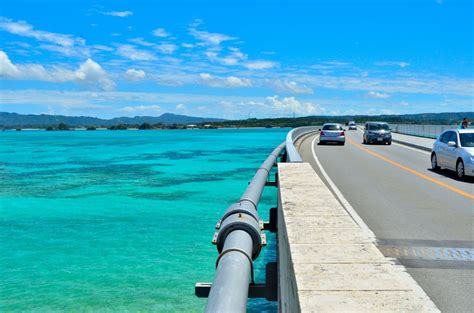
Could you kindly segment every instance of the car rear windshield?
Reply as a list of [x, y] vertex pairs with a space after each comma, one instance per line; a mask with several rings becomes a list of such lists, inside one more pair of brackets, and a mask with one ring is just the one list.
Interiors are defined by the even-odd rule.
[[342, 130], [342, 127], [338, 125], [325, 125], [323, 128], [323, 130]]
[[369, 130], [389, 130], [389, 128], [388, 124], [369, 124], [368, 127]]
[[462, 133], [460, 134], [460, 138], [461, 146], [464, 147], [474, 147], [474, 133]]

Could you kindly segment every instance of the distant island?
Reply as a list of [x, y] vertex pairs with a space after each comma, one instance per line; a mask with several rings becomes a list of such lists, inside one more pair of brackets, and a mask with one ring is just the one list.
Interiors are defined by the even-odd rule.
[[253, 118], [241, 120], [228, 120], [216, 118], [210, 118], [196, 117], [166, 113], [159, 116], [147, 116], [123, 117], [108, 119], [102, 119], [93, 117], [53, 115], [42, 114], [40, 115], [0, 112], [0, 128], [20, 130], [26, 128], [46, 129], [51, 131], [58, 130], [82, 129], [91, 130], [102, 129], [117, 130], [138, 129], [142, 130], [167, 129], [208, 128], [208, 129], [223, 128], [260, 127], [270, 128], [275, 127], [294, 127], [314, 125], [321, 125], [326, 122], [346, 123], [351, 120], [361, 124], [369, 120], [382, 121], [395, 124], [457, 124], [465, 117], [474, 121], [474, 112], [421, 113], [417, 114], [387, 115], [354, 115], [332, 116], [311, 116], [292, 118], [267, 118], [259, 119]]
[[166, 125], [177, 125], [198, 124], [216, 122], [221, 122], [225, 121], [224, 119], [212, 118], [194, 117], [169, 113], [165, 113], [159, 116], [147, 116], [125, 117], [121, 117], [109, 119], [103, 119], [94, 117], [80, 116], [51, 115], [45, 114], [36, 115], [32, 114], [20, 114], [16, 113], [0, 112], [0, 127], [5, 128], [39, 128], [56, 127], [60, 124], [66, 125], [70, 128], [85, 128], [89, 127], [104, 128], [121, 125], [125, 125], [138, 128], [139, 125], [146, 123], [153, 125], [159, 124]]

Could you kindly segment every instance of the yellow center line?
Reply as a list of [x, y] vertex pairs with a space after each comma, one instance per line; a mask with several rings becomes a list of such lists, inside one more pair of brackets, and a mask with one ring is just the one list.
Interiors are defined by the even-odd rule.
[[456, 193], [471, 199], [474, 199], [474, 195], [452, 186], [436, 179], [424, 174], [403, 165], [397, 162], [387, 158], [382, 155], [364, 147], [360, 144], [346, 137], [346, 140], [356, 147], [382, 160], [404, 170], [424, 179], [450, 190]]

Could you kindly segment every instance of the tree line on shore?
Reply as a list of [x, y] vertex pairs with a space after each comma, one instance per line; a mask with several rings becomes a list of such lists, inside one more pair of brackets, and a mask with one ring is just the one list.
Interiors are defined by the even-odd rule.
[[[58, 123], [60, 124], [48, 126], [44, 128], [47, 131], [67, 131], [77, 129], [85, 129], [89, 131], [93, 131], [98, 129], [117, 130], [126, 130], [130, 129], [147, 130], [173, 129], [203, 128], [210, 129], [214, 129], [218, 127], [208, 124], [193, 125], [175, 124], [167, 124], [159, 123], [157, 124], [143, 123], [139, 125], [131, 124], [119, 124], [106, 127], [104, 126], [73, 127], [70, 126], [64, 123]], [[22, 128], [14, 128], [19, 132]], [[8, 128], [4, 128], [5, 131]]]

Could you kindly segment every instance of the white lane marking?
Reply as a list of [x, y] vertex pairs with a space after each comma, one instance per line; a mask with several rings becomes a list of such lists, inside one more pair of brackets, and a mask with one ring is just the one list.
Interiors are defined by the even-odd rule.
[[367, 235], [371, 241], [376, 242], [376, 239], [375, 235], [365, 223], [346, 199], [330, 178], [328, 174], [325, 171], [316, 155], [315, 148], [315, 143], [319, 135], [316, 135], [311, 144], [311, 148], [313, 157], [316, 163], [322, 174], [334, 192], [336, 196], [345, 208], [349, 214], [359, 226]]
[[[429, 153], [429, 152], [418, 149], [411, 147], [402, 144], [396, 143], [392, 141], [392, 145], [394, 145], [405, 148], [406, 149], [407, 149], [421, 153], [429, 155], [431, 155], [431, 153]], [[358, 128], [357, 127], [357, 131], [359, 131], [363, 132], [364, 131], [360, 129]]]

